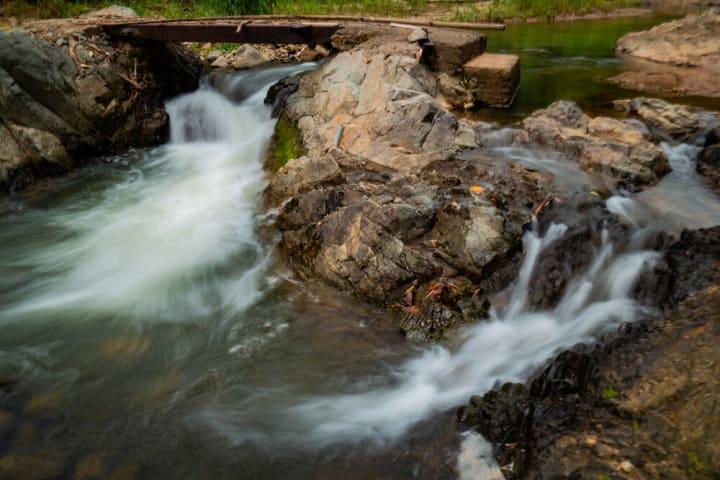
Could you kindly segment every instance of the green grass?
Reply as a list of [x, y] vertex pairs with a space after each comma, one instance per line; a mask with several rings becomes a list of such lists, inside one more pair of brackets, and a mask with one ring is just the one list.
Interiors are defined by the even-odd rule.
[[636, 5], [638, 0], [493, 0], [483, 3], [455, 7], [448, 20], [467, 22], [500, 21], [510, 19], [516, 19], [525, 20], [530, 18], [552, 20], [561, 15], [581, 15], [593, 12], [604, 12]]
[[278, 120], [272, 142], [270, 152], [266, 166], [273, 173], [288, 163], [288, 161], [298, 158], [305, 154], [305, 151], [300, 133], [296, 126], [283, 115]]
[[427, 0], [360, 0], [345, 2], [322, 0], [277, 0], [273, 11], [280, 14], [337, 15], [347, 14], [354, 15], [397, 16], [399, 17], [417, 15], [421, 14], [427, 10]]
[[72, 17], [114, 4], [131, 7], [141, 16], [173, 18], [183, 18], [271, 13], [282, 14], [355, 14], [398, 16], [418, 14], [426, 9], [427, 0], [359, 0], [352, 2], [342, 2], [323, 0], [302, 0], [298, 1], [282, 0], [106, 0], [5, 0], [0, 3], [0, 17], [35, 18], [53, 18]]
[[[428, 13], [430, 5], [427, 0], [353, 0], [346, 2], [326, 0], [109, 0], [0, 0], [0, 18], [16, 17], [21, 19], [34, 18], [72, 17], [114, 4], [129, 6], [142, 16], [173, 18], [182, 18], [273, 13], [278, 14], [339, 15], [344, 14], [378, 16], [421, 16]], [[434, 15], [453, 21], [471, 22], [500, 21], [506, 19], [526, 19], [530, 18], [553, 19], [560, 15], [578, 15], [594, 11], [605, 11], [635, 5], [639, 0], [490, 0], [486, 2], [452, 4], [435, 11]]]
[[114, 4], [128, 6], [135, 10], [141, 16], [176, 18], [272, 13], [276, 0], [123, 0], [5, 0], [0, 7], [0, 16], [5, 17], [32, 18], [51, 18], [72, 17]]
[[611, 400], [617, 398], [619, 394], [615, 388], [611, 386], [608, 386], [603, 392], [604, 397]]

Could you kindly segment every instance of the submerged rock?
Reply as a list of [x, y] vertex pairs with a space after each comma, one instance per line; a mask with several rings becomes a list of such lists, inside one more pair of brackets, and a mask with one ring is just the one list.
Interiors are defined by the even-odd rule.
[[121, 150], [128, 147], [158, 143], [166, 137], [167, 117], [163, 108], [163, 99], [197, 88], [200, 72], [199, 65], [186, 49], [175, 45], [152, 42], [131, 43], [110, 39], [97, 27], [70, 20], [53, 20], [27, 24], [22, 31], [0, 32], [0, 181], [5, 189], [14, 190], [22, 188], [40, 177], [65, 172], [71, 169], [76, 161], [88, 155]]
[[720, 73], [720, 9], [714, 8], [700, 14], [691, 14], [681, 19], [661, 24], [647, 31], [630, 33], [619, 39], [616, 45], [616, 53], [634, 59], [632, 70], [616, 76], [612, 80], [624, 86], [652, 92], [688, 95], [720, 96], [720, 84], [716, 81]]

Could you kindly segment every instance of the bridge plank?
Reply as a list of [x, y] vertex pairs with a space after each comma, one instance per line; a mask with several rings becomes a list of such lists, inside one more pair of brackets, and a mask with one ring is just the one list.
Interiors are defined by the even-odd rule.
[[123, 24], [106, 25], [102, 27], [109, 35], [140, 38], [168, 42], [256, 43], [275, 44], [322, 44], [330, 42], [332, 36], [341, 26], [337, 24], [303, 24], [269, 23], [258, 24], [237, 22], [237, 23], [164, 22], [158, 23]]

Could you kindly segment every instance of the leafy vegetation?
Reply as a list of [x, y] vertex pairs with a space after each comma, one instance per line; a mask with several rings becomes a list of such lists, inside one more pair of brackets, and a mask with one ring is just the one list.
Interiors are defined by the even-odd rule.
[[498, 21], [509, 19], [525, 19], [534, 18], [552, 20], [559, 16], [581, 15], [596, 11], [609, 11], [614, 9], [628, 7], [638, 3], [636, 0], [492, 0], [487, 2], [477, 3], [455, 7], [448, 18], [453, 21], [471, 22]]
[[296, 126], [284, 116], [281, 116], [277, 122], [269, 156], [268, 155], [267, 166], [273, 172], [286, 165], [288, 161], [298, 158], [305, 154], [301, 136]]
[[0, 17], [39, 18], [69, 17], [114, 4], [127, 5], [143, 16], [162, 16], [168, 18], [179, 18], [272, 13], [281, 14], [350, 14], [384, 16], [421, 16], [425, 15], [442, 16], [449, 20], [470, 22], [481, 21], [497, 21], [512, 18], [520, 19], [535, 18], [552, 19], [560, 15], [578, 15], [594, 11], [605, 11], [634, 4], [638, 0], [496, 0], [461, 3], [454, 7], [442, 6], [441, 11], [437, 11], [437, 3], [432, 10], [428, 0], [357, 0], [349, 2], [339, 2], [332, 0], [116, 0], [2, 0], [0, 7]]
[[619, 394], [616, 389], [611, 386], [610, 386], [605, 389], [603, 393], [604, 397], [611, 400], [617, 397]]
[[5, 17], [38, 18], [72, 17], [94, 10], [112, 5], [124, 5], [132, 8], [141, 16], [161, 16], [169, 18], [254, 14], [270, 13], [274, 10], [275, 0], [125, 0], [6, 0], [0, 8], [0, 15]]
[[140, 16], [162, 16], [168, 18], [182, 18], [272, 13], [283, 14], [348, 14], [393, 15], [399, 16], [419, 13], [427, 7], [427, 0], [359, 0], [355, 2], [340, 2], [325, 0], [302, 0], [298, 1], [284, 0], [165, 0], [4, 0], [0, 6], [0, 17], [42, 18], [72, 17], [114, 4], [124, 5], [133, 8]]
[[329, 0], [276, 0], [275, 13], [286, 14], [328, 15], [341, 14], [389, 16], [397, 16], [420, 15], [427, 10], [427, 0], [360, 0], [348, 2], [340, 2]]

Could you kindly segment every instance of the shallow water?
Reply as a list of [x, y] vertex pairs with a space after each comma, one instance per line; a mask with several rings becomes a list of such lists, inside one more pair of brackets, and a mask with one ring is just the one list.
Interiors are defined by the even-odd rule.
[[[266, 88], [277, 79], [308, 66], [236, 74], [169, 103], [172, 142], [161, 147], [103, 159], [68, 176], [0, 201], [0, 303], [0, 476], [71, 478], [80, 472], [94, 471], [97, 477], [138, 478], [471, 478], [497, 478], [497, 468], [488, 457], [487, 445], [479, 437], [457, 435], [453, 408], [502, 381], [522, 381], [560, 349], [595, 340], [595, 335], [632, 320], [644, 309], [628, 296], [640, 271], [657, 259], [657, 253], [645, 250], [641, 232], [660, 218], [689, 219], [704, 224], [720, 221], [713, 212], [693, 210], [692, 199], [704, 194], [705, 206], [718, 203], [692, 173], [696, 151], [690, 146], [666, 146], [676, 171], [658, 186], [645, 192], [655, 198], [630, 197], [616, 191], [607, 206], [639, 230], [637, 243], [615, 246], [606, 238], [596, 246], [596, 261], [569, 286], [557, 308], [534, 312], [527, 304], [528, 283], [540, 253], [565, 233], [562, 223], [526, 232], [521, 272], [489, 319], [460, 333], [456, 345], [430, 348], [408, 342], [384, 312], [328, 289], [297, 281], [277, 260], [270, 220], [257, 207], [258, 197], [267, 181], [261, 166], [274, 123], [262, 101]], [[596, 179], [582, 174], [557, 156], [502, 143], [501, 133], [495, 149], [499, 159], [518, 161], [553, 174], [561, 188], [570, 192], [592, 188]], [[677, 208], [675, 217], [649, 207]], [[675, 188], [676, 179], [696, 188]]]
[[[614, 55], [615, 42], [626, 33], [644, 30], [677, 17], [666, 15], [654, 14], [642, 16], [625, 17], [608, 20], [584, 20], [572, 22], [513, 24], [508, 25], [505, 31], [490, 31], [486, 33], [489, 51], [499, 53], [514, 53], [520, 56], [521, 76], [520, 90], [513, 107], [507, 110], [483, 109], [475, 115], [478, 119], [505, 124], [520, 120], [524, 116], [553, 102], [562, 99], [575, 101], [589, 114], [613, 115], [612, 101], [621, 98], [630, 98], [649, 94], [620, 88], [606, 80], [630, 67]], [[716, 99], [684, 97], [674, 97], [672, 101], [692, 104], [708, 108], [720, 109], [720, 100]]]

